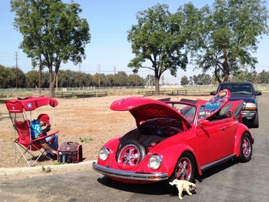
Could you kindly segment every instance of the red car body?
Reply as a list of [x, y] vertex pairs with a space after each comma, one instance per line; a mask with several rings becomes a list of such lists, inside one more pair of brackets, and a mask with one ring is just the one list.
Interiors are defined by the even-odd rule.
[[241, 117], [241, 110], [243, 106], [243, 101], [228, 101], [230, 94], [229, 90], [225, 89], [208, 101], [200, 99], [196, 100], [181, 99], [180, 101], [162, 100], [157, 100], [139, 97], [131, 97], [117, 100], [112, 103], [110, 107], [112, 110], [123, 111], [129, 111], [135, 119], [137, 127], [123, 136], [115, 138], [109, 141], [101, 148], [97, 162], [92, 163], [94, 170], [101, 173], [106, 176], [115, 180], [130, 183], [149, 183], [167, 180], [180, 179], [193, 181], [195, 174], [202, 175], [203, 171], [214, 166], [234, 158], [238, 159], [245, 162], [250, 160], [252, 155], [252, 146], [254, 140], [249, 129], [239, 121]]

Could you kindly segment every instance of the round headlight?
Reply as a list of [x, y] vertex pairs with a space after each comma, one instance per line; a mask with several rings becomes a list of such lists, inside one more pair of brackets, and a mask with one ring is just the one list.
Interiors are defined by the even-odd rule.
[[99, 158], [102, 160], [106, 160], [108, 157], [110, 153], [108, 148], [106, 147], [104, 147], [100, 149], [99, 154]]
[[149, 167], [155, 170], [159, 168], [162, 162], [162, 160], [161, 156], [160, 156], [156, 154], [155, 154], [151, 156], [149, 160]]

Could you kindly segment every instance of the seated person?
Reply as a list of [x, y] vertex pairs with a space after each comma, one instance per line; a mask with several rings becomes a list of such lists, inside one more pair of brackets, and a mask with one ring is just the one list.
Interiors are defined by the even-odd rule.
[[[46, 136], [48, 131], [50, 130], [50, 125], [51, 127], [50, 121], [49, 123], [50, 117], [46, 114], [40, 114], [37, 119], [32, 121], [31, 124], [31, 137], [34, 141], [34, 139], [38, 139], [38, 137]], [[53, 155], [57, 154], [58, 146], [58, 136], [56, 133], [55, 135], [48, 137], [39, 141], [42, 146], [46, 151], [48, 155]], [[44, 127], [46, 126], [45, 130], [41, 128]]]

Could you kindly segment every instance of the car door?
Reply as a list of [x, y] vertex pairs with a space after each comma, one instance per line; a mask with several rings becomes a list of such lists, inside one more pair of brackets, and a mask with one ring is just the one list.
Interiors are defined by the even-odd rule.
[[227, 156], [227, 131], [229, 127], [229, 121], [228, 123], [225, 119], [223, 120], [217, 120], [213, 121], [203, 120], [201, 122], [197, 127], [196, 133], [197, 137], [197, 148], [200, 161], [201, 165], [204, 165], [212, 162]]
[[227, 145], [226, 143], [227, 151], [226, 156], [230, 155], [234, 153], [235, 137], [236, 132], [238, 124], [239, 123], [235, 120], [230, 120], [232, 121], [226, 121], [226, 125], [223, 132], [225, 132], [225, 134], [224, 134], [226, 137]]

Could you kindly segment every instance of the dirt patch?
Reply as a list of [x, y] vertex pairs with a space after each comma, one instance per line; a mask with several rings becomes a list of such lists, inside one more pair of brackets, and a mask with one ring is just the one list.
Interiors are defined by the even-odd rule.
[[[135, 123], [134, 119], [129, 112], [119, 112], [110, 110], [110, 105], [113, 101], [123, 97], [119, 96], [108, 96], [110, 97], [105, 97], [97, 98], [99, 97], [72, 99], [57, 99], [59, 104], [55, 109], [49, 106], [45, 106], [37, 109], [32, 112], [32, 119], [34, 119], [41, 113], [48, 113], [51, 118], [52, 130], [59, 130], [59, 144], [68, 141], [78, 142], [82, 145], [84, 161], [87, 160], [93, 160], [97, 159], [98, 151], [105, 142], [112, 138], [121, 136], [135, 127]], [[22, 160], [16, 164], [14, 162], [14, 145], [13, 141], [16, 136], [14, 133], [13, 127], [7, 113], [6, 105], [2, 102], [0, 104], [0, 114], [2, 118], [0, 120], [0, 167], [27, 167], [26, 162]], [[36, 163], [38, 166], [45, 165], [50, 165], [56, 162], [51, 161], [47, 160]], [[176, 100], [183, 98], [175, 96], [171, 99]], [[152, 97], [154, 99], [161, 98], [163, 97]], [[196, 97], [187, 97], [191, 99]]]

